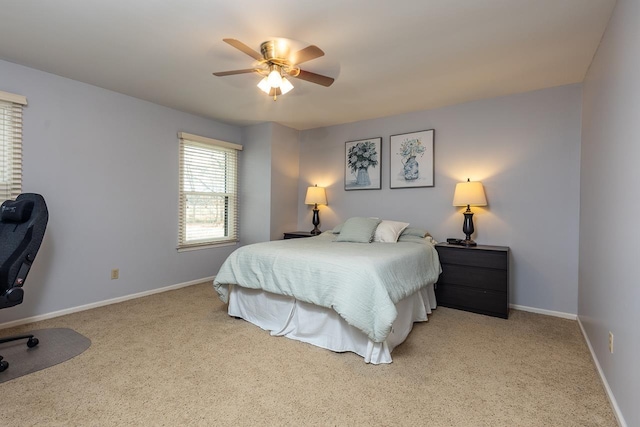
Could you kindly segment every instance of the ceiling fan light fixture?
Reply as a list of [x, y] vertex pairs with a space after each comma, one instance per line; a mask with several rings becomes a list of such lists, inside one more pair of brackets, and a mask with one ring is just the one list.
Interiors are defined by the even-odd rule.
[[269, 74], [267, 78], [270, 86], [276, 88], [280, 87], [282, 83], [283, 79], [281, 75], [279, 67], [275, 66], [273, 66], [273, 67]]
[[265, 77], [258, 83], [257, 87], [264, 92], [264, 93], [269, 94], [271, 90], [271, 87], [268, 81], [268, 79], [269, 78]]
[[283, 77], [282, 80], [282, 82], [279, 88], [280, 88], [281, 94], [283, 95], [287, 93], [294, 88], [294, 87], [291, 82], [287, 79]]

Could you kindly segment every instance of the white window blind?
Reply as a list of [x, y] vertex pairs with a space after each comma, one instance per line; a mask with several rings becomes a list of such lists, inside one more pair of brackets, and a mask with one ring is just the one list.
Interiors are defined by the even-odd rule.
[[178, 249], [194, 248], [238, 241], [238, 152], [243, 149], [241, 145], [215, 140], [182, 132], [178, 134], [180, 143], [179, 152], [179, 234]]
[[23, 106], [27, 104], [25, 97], [0, 91], [0, 203], [5, 200], [14, 199], [21, 193], [22, 167], [22, 112]]

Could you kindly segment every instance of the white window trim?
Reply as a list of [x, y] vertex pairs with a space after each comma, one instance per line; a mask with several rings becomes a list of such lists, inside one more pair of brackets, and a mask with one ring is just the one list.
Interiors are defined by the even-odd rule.
[[[182, 252], [234, 245], [238, 245], [238, 240], [237, 233], [235, 240], [231, 240], [227, 237], [216, 239], [209, 239], [201, 241], [193, 241], [189, 243], [181, 242], [182, 233], [186, 233], [183, 214], [184, 202], [182, 198], [183, 196], [182, 182], [183, 178], [182, 173], [182, 165], [179, 169], [180, 178], [179, 176], [179, 209], [178, 240], [177, 251]], [[183, 145], [186, 141], [192, 145], [201, 144], [205, 146], [210, 146], [222, 148], [226, 151], [234, 150], [239, 151], [243, 151], [243, 146], [241, 145], [197, 135], [184, 132], [178, 132], [178, 136], [180, 144], [180, 150], [179, 161], [181, 165], [184, 160], [182, 150]], [[238, 170], [236, 165], [236, 176], [234, 177], [236, 181], [236, 185], [234, 197], [235, 201], [232, 213], [234, 217], [235, 228], [236, 234], [239, 219], [238, 206], [238, 197], [237, 174]]]
[[219, 244], [212, 243], [204, 245], [195, 246], [179, 247], [177, 249], [178, 252], [187, 252], [206, 249], [218, 248], [228, 246], [238, 246], [239, 242], [226, 242], [224, 243], [217, 243]]

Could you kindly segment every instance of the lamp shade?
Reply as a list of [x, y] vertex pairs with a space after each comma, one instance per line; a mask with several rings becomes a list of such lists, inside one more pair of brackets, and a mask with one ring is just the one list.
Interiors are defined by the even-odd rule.
[[453, 206], [486, 206], [487, 203], [483, 186], [481, 182], [472, 182], [468, 181], [466, 182], [458, 183], [455, 189], [453, 201]]
[[325, 189], [324, 187], [310, 186], [312, 187], [308, 187], [305, 199], [305, 204], [310, 205], [320, 204], [325, 205], [327, 204]]

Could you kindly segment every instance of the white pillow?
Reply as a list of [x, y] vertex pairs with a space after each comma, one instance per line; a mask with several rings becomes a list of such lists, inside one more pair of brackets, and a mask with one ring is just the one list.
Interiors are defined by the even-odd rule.
[[403, 231], [409, 226], [409, 223], [394, 221], [382, 220], [376, 229], [374, 236], [374, 242], [397, 242], [398, 238]]

